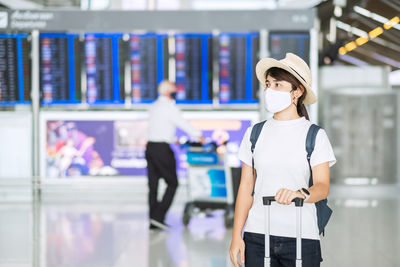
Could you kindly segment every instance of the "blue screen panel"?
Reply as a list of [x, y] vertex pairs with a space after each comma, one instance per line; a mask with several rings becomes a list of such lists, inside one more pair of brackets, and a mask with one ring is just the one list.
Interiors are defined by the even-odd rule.
[[254, 67], [258, 60], [259, 46], [259, 33], [221, 33], [219, 36], [218, 56], [219, 64], [219, 86], [220, 90], [219, 97], [221, 104], [235, 104], [256, 103], [258, 102], [257, 98], [258, 84], [256, 80]]
[[186, 33], [175, 35], [175, 48], [176, 74], [177, 96], [177, 103], [208, 104], [212, 103], [212, 34], [206, 34]]
[[285, 57], [286, 53], [290, 52], [295, 54], [302, 58], [308, 65], [309, 63], [310, 40], [310, 36], [308, 32], [302, 33], [275, 32], [271, 32], [269, 36], [269, 41], [270, 53], [271, 57], [277, 59], [281, 59]]
[[40, 84], [42, 101], [42, 105], [64, 104], [76, 104], [81, 102], [80, 62], [79, 36], [78, 34], [56, 33], [40, 33]]
[[90, 104], [123, 104], [125, 99], [124, 90], [124, 80], [123, 47], [122, 34], [118, 33], [85, 33], [85, 60], [87, 87], [87, 102]]
[[130, 34], [130, 57], [132, 93], [132, 103], [150, 103], [157, 98], [157, 87], [160, 82], [168, 77], [168, 36], [166, 35], [151, 33], [144, 34]]
[[19, 33], [17, 34], [0, 34], [0, 105], [30, 104], [31, 100], [30, 98], [31, 86], [31, 74], [29, 52], [30, 54], [30, 45], [28, 41], [28, 34]]

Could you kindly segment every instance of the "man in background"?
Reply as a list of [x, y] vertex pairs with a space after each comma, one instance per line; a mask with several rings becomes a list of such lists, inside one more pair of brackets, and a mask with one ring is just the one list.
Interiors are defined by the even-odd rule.
[[[160, 83], [158, 89], [159, 97], [152, 105], [150, 109], [149, 122], [148, 143], [147, 143], [145, 156], [147, 161], [148, 175], [150, 219], [150, 229], [157, 229], [168, 230], [169, 226], [164, 223], [165, 216], [173, 200], [178, 184], [176, 169], [176, 161], [174, 153], [169, 145], [176, 142], [175, 132], [178, 127], [192, 137], [197, 138], [203, 143], [205, 142], [201, 132], [192, 126], [188, 121], [184, 119], [180, 110], [176, 105], [175, 100], [177, 88], [174, 83], [165, 80]], [[161, 177], [166, 181], [167, 188], [160, 203], [157, 199], [158, 183]]]

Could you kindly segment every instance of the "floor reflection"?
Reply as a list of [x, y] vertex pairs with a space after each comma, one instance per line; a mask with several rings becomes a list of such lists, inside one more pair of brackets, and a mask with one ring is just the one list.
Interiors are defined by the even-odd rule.
[[[184, 203], [176, 202], [167, 217], [167, 223], [172, 226], [172, 230], [168, 232], [149, 231], [147, 216], [147, 205], [142, 201], [135, 201], [116, 203], [104, 201], [93, 204], [86, 204], [82, 202], [42, 204], [35, 210], [31, 204], [0, 204], [0, 267], [114, 267], [136, 266], [143, 267], [216, 267], [231, 266], [227, 252], [230, 244], [231, 230], [224, 227], [222, 212], [216, 211], [212, 217], [198, 217], [193, 219], [187, 228], [182, 225], [181, 218]], [[392, 194], [372, 195], [362, 197], [356, 192], [343, 191], [342, 195], [333, 193], [329, 202], [334, 212], [325, 236], [321, 238], [324, 262], [322, 266], [334, 267], [373, 266], [400, 266], [400, 257], [398, 251], [400, 244], [400, 196]]]
[[[146, 216], [146, 209], [141, 206], [124, 207], [123, 211], [118, 210], [118, 206], [88, 206], [84, 208], [75, 205], [71, 207], [65, 207], [60, 210], [55, 207], [42, 207], [44, 220], [43, 227], [44, 232], [42, 236], [45, 244], [43, 254], [46, 260], [40, 266], [131, 266], [135, 262], [135, 266], [175, 266], [179, 267], [192, 266], [227, 266], [227, 250], [230, 240], [230, 236], [224, 227], [222, 213], [218, 211], [214, 212], [213, 217], [203, 218], [195, 218], [188, 228], [184, 227], [181, 222], [181, 216], [179, 210], [173, 210], [168, 214], [167, 221], [172, 227], [172, 231], [149, 231]], [[99, 209], [103, 209], [111, 211], [95, 211]]]
[[119, 218], [118, 214], [84, 213], [75, 213], [67, 212], [65, 213], [51, 212], [46, 215], [45, 222], [46, 228], [46, 259], [49, 266], [97, 266], [102, 265], [111, 266], [114, 252], [114, 247], [117, 240], [115, 235], [113, 229]]
[[0, 204], [0, 267], [11, 267], [15, 266], [22, 267], [28, 267], [32, 266], [32, 262], [33, 227], [32, 206], [29, 204]]

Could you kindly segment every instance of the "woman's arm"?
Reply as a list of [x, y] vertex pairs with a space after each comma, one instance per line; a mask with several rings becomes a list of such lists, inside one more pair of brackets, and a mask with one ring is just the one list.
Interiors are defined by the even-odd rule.
[[242, 167], [241, 179], [236, 200], [236, 201], [233, 230], [232, 237], [232, 241], [230, 251], [230, 255], [232, 263], [236, 266], [240, 266], [237, 262], [237, 256], [240, 251], [241, 260], [244, 264], [244, 243], [242, 237], [242, 232], [243, 228], [248, 216], [248, 213], [251, 207], [253, 202], [253, 198], [252, 194], [255, 182], [255, 176], [253, 179], [253, 174], [252, 167], [244, 163], [243, 162]]
[[327, 198], [329, 194], [330, 182], [330, 175], [329, 162], [325, 162], [317, 165], [312, 168], [313, 178], [312, 176], [313, 182], [313, 186], [308, 189], [310, 193], [310, 198], [305, 202], [310, 203], [314, 203]]
[[233, 231], [233, 237], [242, 235], [242, 230], [247, 219], [248, 213], [252, 205], [253, 201], [252, 191], [253, 191], [255, 180], [253, 177], [252, 167], [249, 166], [243, 162], [242, 167], [241, 179], [238, 191], [235, 208], [234, 222]]
[[[306, 203], [314, 203], [327, 198], [329, 193], [330, 181], [330, 175], [329, 162], [324, 162], [313, 167], [312, 172], [313, 186], [308, 189], [310, 196]], [[285, 204], [289, 205], [293, 199], [299, 197], [304, 198], [303, 194], [297, 191], [293, 191], [288, 189], [282, 188], [277, 193], [275, 197], [276, 201], [281, 204]]]

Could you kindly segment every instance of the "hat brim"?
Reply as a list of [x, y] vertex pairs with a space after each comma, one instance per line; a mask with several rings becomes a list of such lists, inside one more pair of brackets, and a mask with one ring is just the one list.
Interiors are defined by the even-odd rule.
[[265, 75], [267, 71], [271, 68], [275, 67], [283, 69], [295, 76], [298, 81], [304, 86], [307, 91], [307, 94], [304, 100], [303, 99], [303, 104], [308, 105], [315, 103], [317, 100], [317, 98], [315, 94], [312, 90], [310, 86], [305, 82], [301, 76], [296, 73], [293, 69], [279, 61], [275, 59], [271, 58], [263, 58], [257, 63], [256, 68], [256, 74], [257, 78], [264, 87], [266, 83], [266, 79]]

